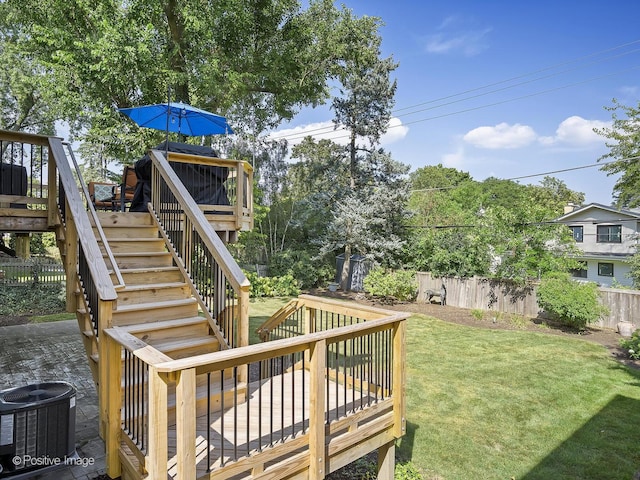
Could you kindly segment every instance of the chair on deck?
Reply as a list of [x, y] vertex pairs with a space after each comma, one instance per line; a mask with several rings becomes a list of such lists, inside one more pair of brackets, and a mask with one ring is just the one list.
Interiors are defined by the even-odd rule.
[[96, 210], [115, 210], [114, 192], [118, 185], [105, 182], [92, 182], [94, 181], [88, 183], [88, 189], [91, 202]]
[[114, 204], [114, 209], [117, 208], [121, 211], [125, 211], [126, 204], [131, 204], [133, 199], [138, 179], [133, 166], [126, 165], [124, 168], [122, 180], [119, 186], [115, 190], [113, 198]]

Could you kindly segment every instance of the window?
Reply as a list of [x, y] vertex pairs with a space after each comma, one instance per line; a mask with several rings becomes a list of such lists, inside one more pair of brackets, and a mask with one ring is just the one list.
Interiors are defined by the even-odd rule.
[[581, 243], [583, 242], [583, 226], [569, 226], [569, 227], [572, 232], [573, 237], [576, 242]]
[[572, 276], [578, 278], [587, 278], [587, 268], [588, 266], [586, 261], [580, 261], [581, 265], [579, 268], [573, 269], [571, 271]]
[[621, 225], [597, 225], [597, 243], [621, 243], [621, 231], [622, 229]]
[[598, 275], [601, 276], [613, 277], [614, 275], [614, 268], [613, 263], [598, 263]]

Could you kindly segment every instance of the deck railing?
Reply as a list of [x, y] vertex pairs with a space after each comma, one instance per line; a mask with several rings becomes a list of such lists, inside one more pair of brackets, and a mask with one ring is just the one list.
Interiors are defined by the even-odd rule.
[[[201, 307], [209, 321], [216, 324], [214, 331], [220, 332], [222, 348], [233, 348], [248, 345], [248, 307], [250, 283], [234, 260], [199, 206], [184, 185], [165, 157], [164, 152], [154, 150], [149, 153], [152, 161], [151, 201], [149, 207], [161, 230], [169, 249], [174, 254], [177, 263], [191, 281]], [[198, 158], [207, 159], [204, 157], [189, 158], [193, 161]]]
[[230, 228], [234, 230], [249, 230], [253, 228], [253, 168], [246, 161], [215, 158], [181, 153], [157, 151], [163, 155], [168, 154], [168, 161], [192, 195], [198, 206], [205, 214], [208, 221], [213, 225], [215, 230], [225, 230]]
[[[121, 432], [150, 478], [230, 478], [240, 474], [251, 476], [270, 472], [275, 479], [284, 473], [308, 472], [309, 478], [320, 478], [359, 457], [404, 435], [404, 324], [407, 314], [378, 311], [360, 311], [355, 307], [306, 296], [299, 303], [305, 303], [307, 322], [312, 322], [309, 305], [326, 329], [282, 339], [178, 360], [162, 360], [163, 355], [117, 328], [107, 330], [110, 368], [109, 391], [121, 397], [110, 405], [124, 404], [123, 421], [114, 409], [110, 431]], [[332, 328], [329, 319], [332, 315], [361, 321]], [[123, 349], [129, 352], [125, 356], [134, 365], [130, 377], [120, 366]], [[147, 426], [142, 438], [133, 432], [136, 425]], [[247, 383], [238, 372], [243, 370], [251, 372]], [[143, 383], [148, 391], [137, 390], [136, 384]], [[138, 423], [141, 414], [146, 420]]]

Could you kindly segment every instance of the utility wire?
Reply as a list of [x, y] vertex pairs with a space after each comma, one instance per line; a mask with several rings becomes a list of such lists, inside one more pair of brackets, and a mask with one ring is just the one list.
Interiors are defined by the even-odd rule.
[[[399, 125], [392, 125], [388, 127], [388, 131], [394, 128], [404, 127], [410, 125], [438, 119], [478, 110], [508, 103], [523, 99], [545, 94], [597, 80], [610, 77], [633, 70], [638, 70], [640, 66], [635, 66], [630, 68], [605, 75], [599, 76], [549, 89], [536, 92], [495, 102], [465, 109], [416, 120], [409, 122], [404, 122]], [[279, 139], [295, 140], [309, 136], [309, 130], [302, 133], [297, 133], [274, 138]], [[330, 140], [336, 140], [350, 137], [350, 133], [333, 137]], [[334, 133], [339, 133], [346, 130], [343, 126], [334, 129]]]
[[[640, 39], [604, 50], [582, 57], [557, 64], [524, 74], [454, 94], [394, 110], [392, 114], [403, 111], [457, 97], [507, 83], [533, 75], [558, 68], [566, 65], [570, 65], [609, 52], [640, 43]], [[622, 53], [580, 66], [536, 78], [479, 94], [408, 113], [400, 116], [405, 116], [445, 106], [505, 90], [551, 77], [591, 65], [640, 51], [635, 49], [630, 51]], [[326, 126], [308, 130], [303, 133], [294, 133], [273, 137], [277, 139], [294, 139], [303, 138], [312, 133], [329, 133], [333, 130], [338, 131], [343, 128]], [[484, 108], [507, 102], [554, 91], [561, 88], [565, 88], [589, 81], [607, 77], [611, 74], [564, 86], [496, 103], [452, 113], [444, 116], [462, 113], [480, 108]], [[443, 117], [438, 116], [431, 118], [423, 119], [410, 123], [415, 123]], [[615, 73], [622, 73], [628, 70], [623, 70]]]

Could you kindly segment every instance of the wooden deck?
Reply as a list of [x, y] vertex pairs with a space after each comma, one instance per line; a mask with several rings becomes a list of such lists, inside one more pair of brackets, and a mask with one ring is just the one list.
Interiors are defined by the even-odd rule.
[[[261, 381], [252, 382], [249, 386], [247, 401], [236, 405], [226, 405], [224, 411], [217, 411], [197, 417], [195, 442], [197, 478], [253, 478], [256, 459], [249, 462], [249, 457], [263, 456], [262, 470], [267, 470], [271, 466], [306, 450], [309, 443], [309, 401], [311, 394], [309, 373], [298, 369]], [[376, 398], [372, 393], [358, 390], [333, 381], [327, 382], [326, 401], [329, 406], [327, 424], [328, 442], [349, 431], [355, 431], [359, 423], [374, 422], [382, 432], [392, 425], [392, 401]], [[169, 476], [174, 479], [177, 474], [177, 444], [175, 428], [169, 431]], [[296, 463], [296, 468], [305, 468], [304, 464]], [[346, 414], [354, 415], [359, 413], [355, 418]]]

